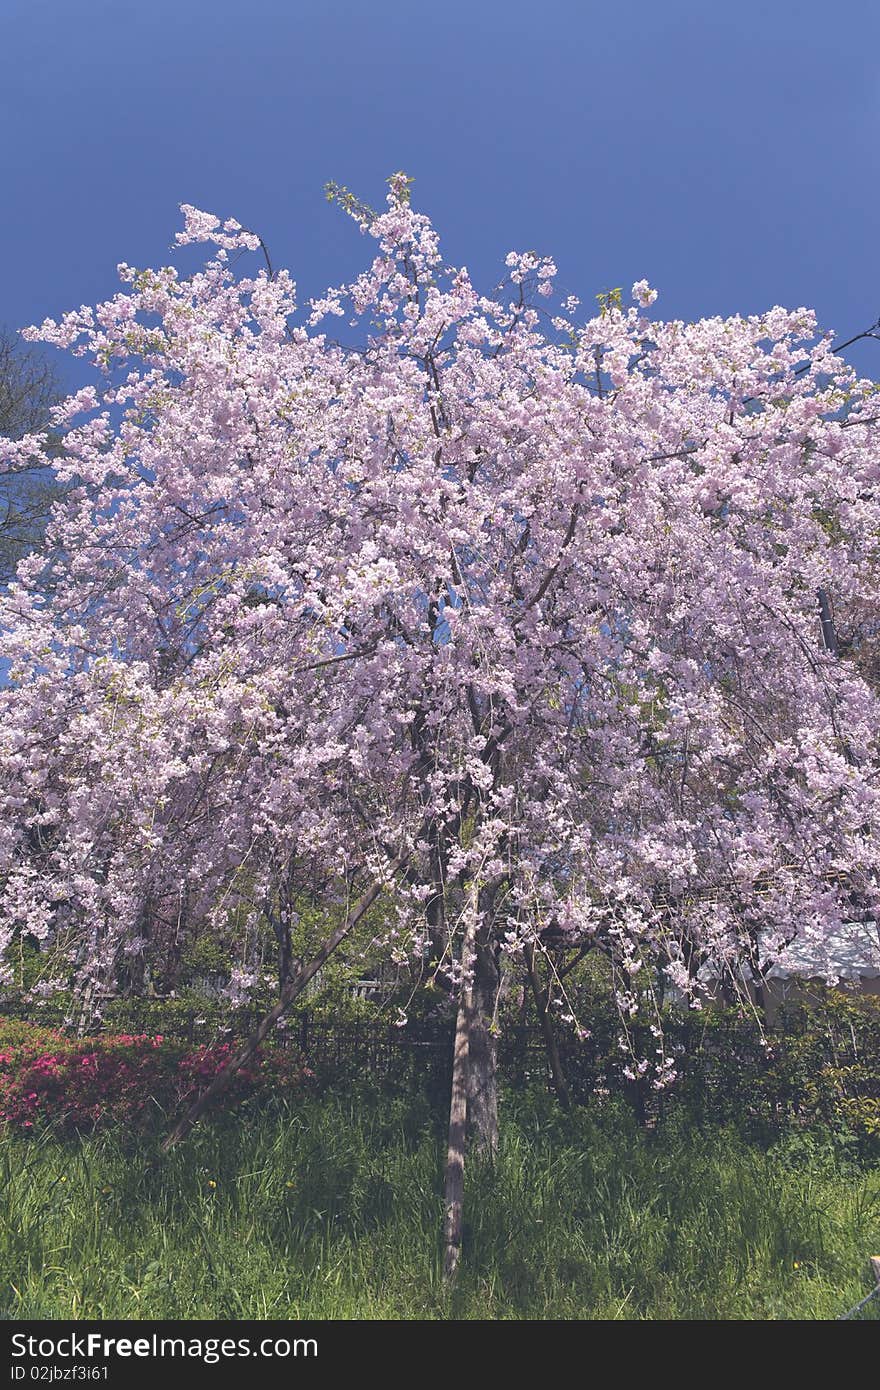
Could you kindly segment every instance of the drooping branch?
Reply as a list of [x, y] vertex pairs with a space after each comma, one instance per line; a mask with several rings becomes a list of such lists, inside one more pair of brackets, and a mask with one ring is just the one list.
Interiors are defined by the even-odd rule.
[[[211, 1103], [224, 1092], [238, 1071], [252, 1059], [272, 1028], [283, 1016], [330, 957], [363, 917], [379, 896], [383, 889], [383, 883], [377, 882], [361, 896], [342, 922], [310, 960], [287, 981], [275, 1006], [266, 1014], [248, 1040], [191, 1106], [162, 1144], [164, 1153], [187, 1136]], [[402, 860], [395, 860], [390, 867], [392, 874], [402, 867]]]
[[557, 1043], [547, 1006], [547, 994], [542, 985], [538, 972], [535, 957], [535, 947], [530, 942], [525, 949], [525, 963], [545, 1044], [554, 1091], [563, 1110], [569, 1111], [571, 1107], [570, 1095], [562, 1066]]

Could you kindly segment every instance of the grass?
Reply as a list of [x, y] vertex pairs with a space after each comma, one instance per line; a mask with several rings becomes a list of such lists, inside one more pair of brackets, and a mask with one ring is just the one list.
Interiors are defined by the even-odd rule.
[[226, 1118], [195, 1133], [185, 1145], [163, 1158], [156, 1142], [113, 1133], [72, 1141], [8, 1137], [0, 1141], [0, 1312], [5, 1318], [157, 1318], [829, 1319], [867, 1293], [865, 1258], [880, 1248], [880, 1175], [807, 1138], [760, 1150], [727, 1131], [699, 1132], [676, 1120], [645, 1136], [622, 1110], [563, 1117], [544, 1096], [506, 1100], [501, 1152], [495, 1168], [471, 1169], [468, 1182], [464, 1261], [455, 1291], [442, 1288], [438, 1247], [442, 1130], [424, 1101], [372, 1092], [327, 1097]]

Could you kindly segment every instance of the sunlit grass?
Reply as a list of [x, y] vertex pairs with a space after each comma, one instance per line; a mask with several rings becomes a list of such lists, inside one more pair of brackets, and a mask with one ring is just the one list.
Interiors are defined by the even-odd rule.
[[0, 1141], [0, 1307], [7, 1318], [662, 1318], [833, 1318], [868, 1292], [864, 1260], [880, 1248], [880, 1173], [848, 1163], [829, 1146], [791, 1139], [766, 1152], [725, 1131], [700, 1133], [677, 1121], [646, 1137], [621, 1109], [597, 1117], [560, 1115], [543, 1096], [506, 1102], [501, 1152], [495, 1168], [470, 1169], [464, 1258], [456, 1290], [450, 1296], [440, 1280], [439, 1247], [442, 1126], [422, 1100], [388, 1097], [374, 1091], [238, 1115], [196, 1131], [185, 1145], [162, 1157], [157, 1141], [135, 1140], [117, 1132], [63, 1143], [47, 1134], [29, 1142], [13, 1136]]

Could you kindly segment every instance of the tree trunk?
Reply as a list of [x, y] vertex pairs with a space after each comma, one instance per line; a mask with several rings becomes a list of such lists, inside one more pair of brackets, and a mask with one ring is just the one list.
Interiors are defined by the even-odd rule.
[[[164, 1153], [187, 1136], [210, 1103], [224, 1091], [239, 1069], [249, 1062], [274, 1025], [283, 1015], [371, 906], [382, 891], [383, 884], [375, 884], [356, 903], [343, 922], [324, 943], [315, 956], [292, 976], [282, 990], [278, 1003], [267, 1013], [246, 1043], [197, 1099], [165, 1140], [162, 1147]], [[391, 865], [392, 872], [402, 866], [402, 860], [397, 860]]]
[[570, 1095], [562, 1067], [555, 1035], [547, 1007], [547, 997], [541, 983], [536, 964], [534, 945], [525, 947], [525, 958], [527, 970], [544, 1039], [555, 1094], [563, 1110], [567, 1111], [571, 1109]]
[[478, 916], [476, 887], [471, 892], [461, 959], [461, 980], [454, 1048], [444, 1199], [444, 1279], [450, 1281], [454, 1278], [459, 1262], [462, 1239], [464, 1170], [467, 1129], [469, 1054], [474, 1012], [474, 993], [475, 951]]
[[839, 651], [837, 634], [827, 590], [819, 587], [817, 594], [823, 643], [826, 650], [832, 655], [837, 656]]
[[495, 1007], [500, 981], [500, 973], [495, 950], [490, 942], [478, 939], [475, 958], [473, 1008], [469, 1045], [468, 1070], [468, 1134], [475, 1153], [491, 1159], [496, 1155], [498, 1146], [497, 1060], [497, 1041], [494, 1028]]
[[282, 926], [281, 932], [278, 938], [278, 971], [280, 992], [283, 991], [293, 975], [293, 956], [291, 938], [289, 926]]

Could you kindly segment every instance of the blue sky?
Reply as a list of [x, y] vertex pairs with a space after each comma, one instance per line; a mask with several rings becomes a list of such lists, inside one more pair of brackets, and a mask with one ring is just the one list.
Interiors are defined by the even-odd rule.
[[[662, 292], [655, 312], [672, 318], [757, 311], [774, 304], [814, 306], [825, 324], [847, 337], [879, 315], [877, 163], [880, 129], [880, 6], [873, 0], [714, 3], [710, 0], [620, 0], [612, 6], [579, 1], [447, 0], [431, 7], [389, 0], [147, 0], [3, 0], [0, 33], [3, 217], [0, 221], [0, 320], [15, 328], [114, 293], [117, 261], [143, 266], [168, 261], [182, 201], [193, 203], [257, 229], [308, 296], [355, 273], [368, 249], [346, 217], [323, 201], [322, 185], [332, 178], [377, 204], [389, 173], [402, 168], [415, 179], [414, 201], [435, 219], [450, 261], [467, 264], [482, 288], [493, 286], [509, 249], [534, 249], [556, 257], [562, 285], [586, 301], [603, 288], [645, 277]], [[864, 373], [880, 377], [880, 343], [866, 343], [856, 359]]]

